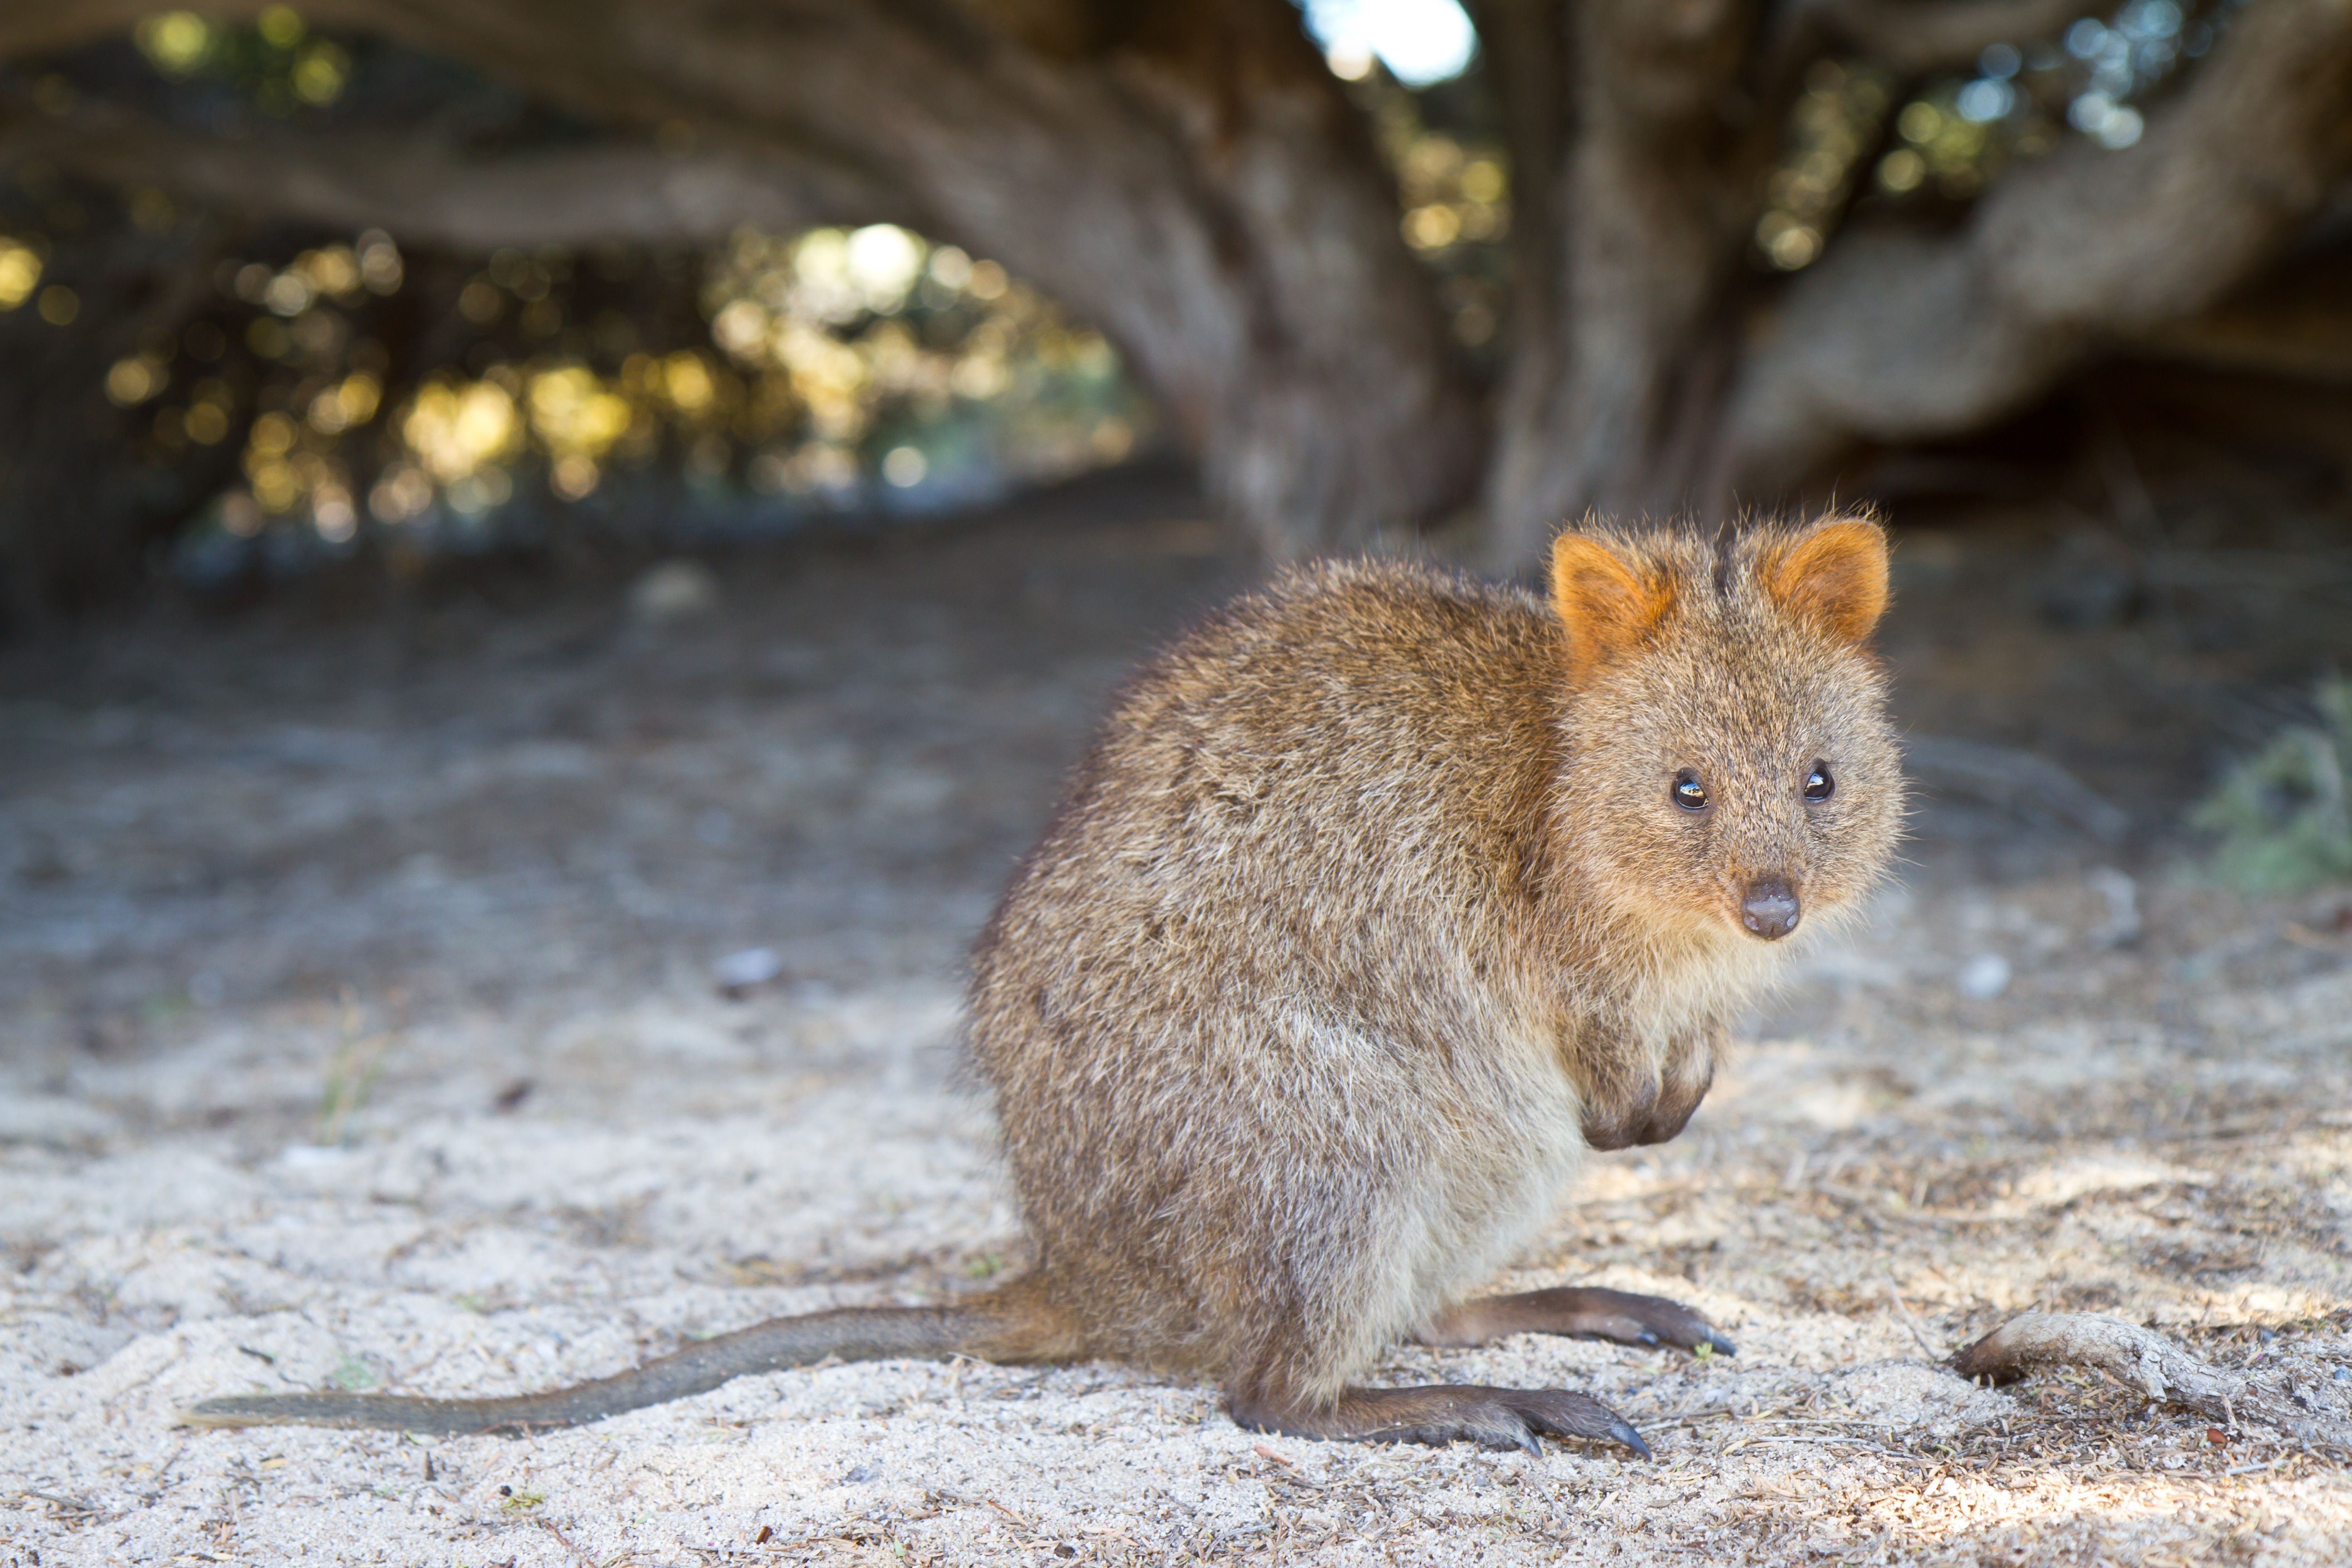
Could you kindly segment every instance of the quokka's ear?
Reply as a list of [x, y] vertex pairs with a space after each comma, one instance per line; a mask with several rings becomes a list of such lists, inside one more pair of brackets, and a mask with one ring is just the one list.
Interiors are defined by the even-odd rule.
[[1768, 595], [1787, 615], [1817, 625], [1845, 642], [1858, 644], [1868, 638], [1888, 602], [1888, 545], [1884, 529], [1873, 521], [1838, 518], [1822, 523], [1759, 563], [1759, 577]]
[[1553, 609], [1569, 633], [1570, 675], [1579, 677], [1636, 648], [1672, 605], [1672, 584], [1645, 578], [1616, 552], [1591, 537], [1564, 532], [1555, 540], [1549, 563]]

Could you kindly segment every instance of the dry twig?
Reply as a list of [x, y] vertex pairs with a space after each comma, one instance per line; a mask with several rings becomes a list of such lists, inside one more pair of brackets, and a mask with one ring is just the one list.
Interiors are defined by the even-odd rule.
[[552, 1521], [542, 1519], [537, 1522], [570, 1552], [572, 1557], [586, 1568], [598, 1568], [596, 1562], [576, 1545]]
[[2145, 1393], [2150, 1400], [2169, 1402], [2235, 1426], [2242, 1419], [2271, 1426], [2305, 1443], [2352, 1449], [2352, 1424], [2317, 1412], [2305, 1410], [2282, 1394], [2250, 1379], [2215, 1368], [2151, 1331], [2105, 1315], [2024, 1313], [1956, 1354], [1948, 1364], [1964, 1377], [1987, 1377], [1996, 1384], [2013, 1382], [2046, 1366], [2093, 1366]]
[[1897, 1313], [1916, 1342], [1931, 1359], [1939, 1359], [1939, 1353], [1927, 1334], [1923, 1326], [1901, 1296], [1899, 1286], [1890, 1272], [1885, 1280], [1886, 1292]]

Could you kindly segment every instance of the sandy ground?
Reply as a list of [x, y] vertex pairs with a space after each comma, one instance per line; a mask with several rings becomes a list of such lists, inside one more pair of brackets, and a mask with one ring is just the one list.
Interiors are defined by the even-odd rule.
[[[210, 1394], [338, 1385], [438, 1394], [508, 1392], [604, 1374], [693, 1337], [826, 1304], [936, 1300], [1020, 1263], [983, 1111], [956, 1087], [955, 965], [1110, 682], [1134, 653], [1242, 579], [1181, 493], [1130, 484], [934, 538], [798, 547], [723, 563], [721, 608], [668, 626], [631, 620], [618, 583], [482, 584], [357, 613], [320, 595], [220, 625], [163, 614], [0, 661], [0, 1565], [214, 1562], [575, 1564], [758, 1563], [2343, 1562], [2352, 1541], [2352, 1482], [2339, 1459], [2158, 1408], [2087, 1375], [1975, 1390], [1932, 1358], [2035, 1304], [2154, 1322], [2221, 1363], [2265, 1371], [2319, 1410], [2352, 1406], [2352, 918], [2344, 894], [2256, 908], [2198, 882], [2164, 833], [2219, 741], [2180, 697], [2233, 679], [2227, 658], [2129, 632], [2055, 630], [2015, 593], [2036, 546], [1964, 565], [1943, 536], [1913, 534], [1890, 648], [1911, 724], [2052, 751], [2136, 816], [2135, 837], [2105, 847], [1957, 796], [1925, 803], [1906, 874], [1852, 939], [1812, 953], [1683, 1140], [1596, 1160], [1549, 1237], [1505, 1283], [1596, 1282], [1680, 1297], [1731, 1331], [1740, 1354], [1711, 1361], [1528, 1336], [1480, 1352], [1397, 1351], [1382, 1378], [1573, 1385], [1611, 1400], [1648, 1434], [1656, 1462], [1556, 1445], [1540, 1456], [1263, 1441], [1232, 1426], [1213, 1394], [1121, 1370], [882, 1363], [780, 1373], [578, 1430], [517, 1439], [174, 1427], [173, 1411]], [[772, 981], [721, 995], [711, 964], [759, 945], [778, 955]]]

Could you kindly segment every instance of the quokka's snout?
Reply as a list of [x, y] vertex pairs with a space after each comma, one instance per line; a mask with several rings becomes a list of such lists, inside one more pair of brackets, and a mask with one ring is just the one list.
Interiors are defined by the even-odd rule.
[[1757, 879], [1748, 884], [1742, 896], [1739, 911], [1740, 923], [1745, 931], [1762, 941], [1776, 941], [1796, 931], [1801, 918], [1801, 904], [1795, 888], [1788, 878], [1773, 876]]

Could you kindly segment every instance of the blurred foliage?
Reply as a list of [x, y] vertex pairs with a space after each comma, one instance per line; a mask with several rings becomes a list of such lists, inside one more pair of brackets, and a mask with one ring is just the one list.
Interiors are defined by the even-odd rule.
[[[253, 536], [280, 518], [303, 522], [331, 545], [348, 542], [366, 518], [421, 546], [467, 542], [529, 479], [562, 502], [585, 502], [615, 470], [662, 468], [709, 490], [772, 497], [810, 509], [945, 502], [1122, 459], [1133, 449], [1146, 415], [1101, 336], [1070, 323], [999, 267], [887, 225], [782, 238], [745, 231], [708, 255], [648, 257], [623, 247], [594, 253], [498, 251], [457, 287], [451, 312], [466, 325], [461, 353], [389, 388], [369, 292], [398, 293], [404, 262], [384, 235], [301, 253], [278, 272], [258, 262], [236, 269], [236, 296], [259, 307], [244, 326], [242, 347], [270, 366], [245, 437], [246, 489], [222, 498], [216, 525], [229, 535]], [[207, 414], [215, 379], [193, 383], [189, 405], [167, 404], [157, 416], [157, 440], [200, 439], [226, 427], [234, 410]], [[166, 382], [163, 365], [119, 365], [133, 395]], [[631, 310], [614, 298], [650, 292], [667, 309]], [[692, 327], [663, 333], [659, 326], [692, 310]]]
[[1985, 47], [1974, 70], [1906, 84], [1868, 59], [1817, 61], [1790, 112], [1780, 160], [1769, 177], [1766, 208], [1754, 231], [1756, 258], [1769, 268], [1794, 272], [1817, 260], [1854, 201], [1891, 208], [1956, 207], [1973, 199], [2011, 163], [2044, 156], [2070, 132], [2112, 151], [2133, 146], [2144, 133], [2144, 105], [2173, 80], [2182, 64], [2206, 54], [2244, 0], [2127, 0], [2106, 19], [2084, 16], [2056, 39], [2022, 38]]
[[1758, 250], [1771, 265], [1786, 271], [1801, 268], [1816, 259], [1845, 205], [1858, 163], [1878, 139], [1895, 87], [1890, 74], [1874, 64], [1823, 59], [1810, 68], [1803, 92], [1792, 109], [1784, 157], [1768, 178], [1767, 208], [1754, 231]]
[[1476, 72], [1423, 90], [1407, 89], [1372, 58], [1335, 58], [1332, 68], [1350, 82], [1349, 93], [1372, 121], [1378, 145], [1397, 184], [1403, 240], [1437, 280], [1436, 295], [1455, 340], [1475, 364], [1489, 370], [1499, 364], [1507, 337], [1511, 211], [1508, 163]]
[[[780, 237], [744, 231], [709, 251], [641, 247], [499, 251], [487, 258], [404, 252], [383, 231], [329, 237], [279, 225], [248, 230], [176, 316], [104, 367], [101, 384], [56, 389], [123, 422], [122, 443], [148, 468], [202, 469], [234, 452], [236, 480], [199, 509], [175, 552], [184, 574], [207, 580], [378, 547], [392, 563], [544, 533], [549, 502], [616, 521], [618, 509], [586, 505], [622, 475], [683, 477], [720, 526], [758, 527], [818, 511], [936, 508], [1123, 459], [1150, 436], [1150, 411], [1101, 335], [1069, 320], [999, 265], [890, 226]], [[582, 129], [503, 106], [436, 61], [421, 83], [414, 52], [315, 34], [291, 8], [270, 7], [248, 26], [225, 26], [183, 11], [150, 17], [132, 37], [148, 81], [130, 84], [104, 48], [33, 85], [56, 112], [85, 91], [144, 92], [159, 119], [234, 132], [257, 119], [315, 116], [322, 128], [414, 119], [416, 100], [459, 100], [500, 144], [566, 140]], [[32, 306], [44, 322], [68, 328], [80, 310], [73, 279], [58, 276], [51, 232], [110, 219], [163, 236], [199, 221], [162, 191], [82, 192], [34, 165], [0, 205], [0, 313]]]
[[299, 106], [326, 107], [341, 98], [352, 75], [352, 57], [341, 43], [313, 35], [295, 9], [279, 5], [263, 9], [249, 27], [215, 26], [193, 12], [168, 12], [144, 19], [134, 31], [134, 43], [160, 74], [174, 81], [207, 75], [227, 83], [265, 114], [284, 119]]
[[2315, 723], [2286, 727], [2260, 752], [2231, 768], [2220, 787], [2192, 814], [2191, 826], [2220, 837], [2213, 867], [2222, 879], [2252, 893], [2293, 893], [2352, 876], [2352, 801], [2347, 801], [2347, 776], [2352, 773], [2352, 680], [2332, 676], [2315, 690]]

